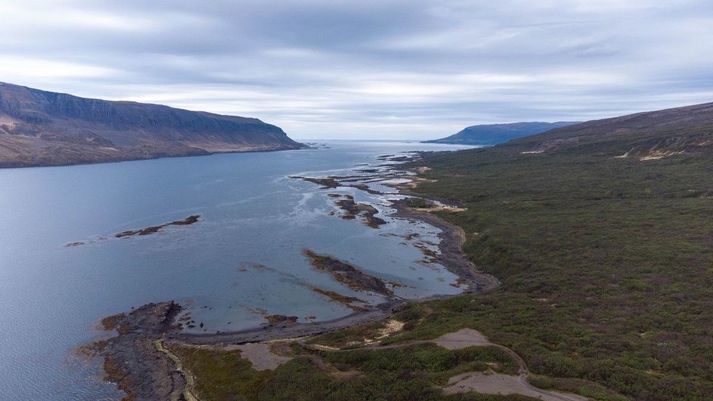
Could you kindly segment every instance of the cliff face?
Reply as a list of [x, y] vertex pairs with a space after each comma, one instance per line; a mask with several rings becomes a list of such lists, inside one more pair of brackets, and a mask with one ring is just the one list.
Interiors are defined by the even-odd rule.
[[256, 119], [190, 111], [159, 105], [82, 98], [66, 94], [43, 91], [0, 82], [0, 167], [9, 167], [76, 164], [154, 158], [159, 157], [197, 155], [218, 152], [268, 151], [300, 148], [302, 145], [292, 140], [279, 128]]

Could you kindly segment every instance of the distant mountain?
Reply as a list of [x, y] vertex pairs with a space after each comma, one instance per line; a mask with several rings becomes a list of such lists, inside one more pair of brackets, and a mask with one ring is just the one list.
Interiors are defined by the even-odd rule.
[[49, 92], [0, 82], [0, 167], [40, 166], [78, 164], [177, 156], [199, 155], [222, 152], [270, 151], [299, 148], [303, 146], [289, 138], [279, 127], [265, 123], [257, 119], [190, 111], [161, 105], [122, 101], [110, 101], [83, 98], [66, 94]]
[[453, 135], [441, 139], [425, 141], [423, 142], [428, 143], [463, 144], [474, 145], [494, 145], [518, 138], [541, 133], [553, 129], [575, 124], [575, 122], [556, 122], [552, 123], [544, 122], [518, 122], [516, 123], [481, 125], [476, 125], [468, 127]]

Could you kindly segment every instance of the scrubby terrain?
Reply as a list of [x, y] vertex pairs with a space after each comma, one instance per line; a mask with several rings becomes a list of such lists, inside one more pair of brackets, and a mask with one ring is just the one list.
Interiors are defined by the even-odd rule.
[[[460, 213], [441, 213], [442, 217], [462, 227], [467, 234], [465, 251], [478, 266], [501, 279], [501, 288], [486, 295], [464, 296], [429, 304], [432, 311], [412, 336], [430, 335], [463, 326], [475, 327], [522, 355], [533, 372], [544, 376], [537, 383], [565, 389], [605, 387], [636, 401], [713, 400], [713, 219], [713, 103], [583, 123], [488, 149], [425, 155], [426, 179], [417, 190], [433, 196], [460, 200], [465, 210]], [[599, 399], [618, 399], [600, 395]]]

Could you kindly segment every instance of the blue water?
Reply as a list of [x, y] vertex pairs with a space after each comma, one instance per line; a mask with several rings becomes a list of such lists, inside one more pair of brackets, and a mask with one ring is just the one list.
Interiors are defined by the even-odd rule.
[[[452, 284], [456, 278], [441, 266], [426, 262], [417, 245], [436, 246], [438, 230], [422, 223], [386, 218], [389, 223], [376, 230], [357, 220], [340, 219], [329, 193], [351, 194], [378, 207], [383, 218], [388, 212], [389, 195], [371, 195], [353, 188], [326, 189], [288, 176], [350, 175], [365, 165], [381, 165], [376, 156], [414, 150], [446, 150], [458, 147], [397, 142], [329, 142], [327, 147], [284, 152], [233, 154], [66, 167], [0, 170], [0, 389], [0, 400], [115, 400], [122, 396], [111, 384], [101, 382], [97, 363], [80, 356], [75, 349], [107, 334], [95, 328], [102, 317], [148, 303], [174, 299], [182, 303], [196, 322], [203, 322], [205, 331], [239, 329], [263, 325], [265, 314], [297, 315], [301, 321], [334, 319], [352, 311], [312, 291], [313, 286], [379, 303], [377, 295], [354, 293], [324, 273], [315, 271], [301, 253], [306, 248], [343, 259], [378, 277], [405, 285], [396, 292], [406, 298], [459, 292]], [[152, 236], [113, 239], [115, 233], [182, 219], [193, 214], [201, 214], [201, 220], [192, 226], [172, 227]], [[405, 234], [420, 232], [419, 241], [405, 240]], [[77, 240], [86, 244], [74, 247], [64, 246]]]

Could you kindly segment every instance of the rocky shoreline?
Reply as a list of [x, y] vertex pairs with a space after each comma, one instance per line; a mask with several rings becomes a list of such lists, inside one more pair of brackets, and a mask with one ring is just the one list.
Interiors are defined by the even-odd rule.
[[421, 221], [440, 229], [439, 254], [435, 256], [435, 260], [460, 278], [468, 287], [468, 292], [487, 292], [500, 285], [499, 279], [491, 275], [482, 272], [470, 261], [462, 250], [462, 246], [466, 239], [465, 234], [461, 228], [452, 224], [433, 214], [411, 208], [403, 201], [394, 201], [392, 206], [397, 210], [393, 216]]
[[115, 383], [119, 389], [127, 394], [121, 401], [156, 400], [177, 400], [185, 385], [185, 379], [175, 371], [173, 363], [155, 348], [154, 341], [177, 331], [178, 327], [173, 321], [182, 308], [176, 303], [171, 301], [154, 304], [148, 304], [127, 313], [110, 316], [102, 320], [102, 325], [105, 330], [115, 330], [117, 335], [109, 339], [96, 342], [84, 348], [86, 352], [103, 358], [103, 368], [105, 372], [105, 380]]
[[[388, 318], [400, 310], [409, 302], [424, 302], [434, 297], [408, 301], [389, 296], [387, 302], [367, 308], [357, 309], [352, 314], [329, 321], [302, 323], [296, 322], [292, 319], [274, 319], [267, 325], [251, 329], [229, 332], [205, 333], [188, 333], [180, 331], [180, 325], [174, 321], [181, 307], [173, 301], [145, 305], [129, 313], [112, 316], [103, 320], [104, 328], [118, 332], [115, 337], [92, 344], [88, 348], [104, 359], [105, 380], [116, 383], [127, 395], [124, 400], [139, 401], [180, 400], [186, 385], [186, 378], [176, 370], [175, 363], [156, 346], [162, 340], [174, 341], [192, 345], [218, 345], [239, 344], [313, 336]], [[410, 207], [406, 201], [396, 199], [391, 206], [397, 211], [390, 216], [423, 222], [441, 229], [438, 251], [431, 258], [459, 277], [459, 282], [470, 292], [486, 292], [498, 286], [500, 282], [494, 277], [481, 272], [470, 262], [461, 249], [465, 236], [461, 229], [426, 211]], [[318, 268], [339, 275], [349, 274], [348, 281], [358, 280], [371, 282], [372, 277], [361, 277], [360, 272], [338, 260], [327, 256], [311, 253], [307, 255]], [[398, 165], [387, 165], [388, 169], [375, 172], [373, 176], [363, 178], [376, 180], [380, 175], [384, 180], [402, 177]], [[360, 189], [364, 183], [340, 185], [337, 178], [330, 176], [328, 181], [317, 179], [305, 180], [329, 188], [344, 186]], [[398, 162], [413, 161], [415, 157], [396, 156], [378, 159]]]

